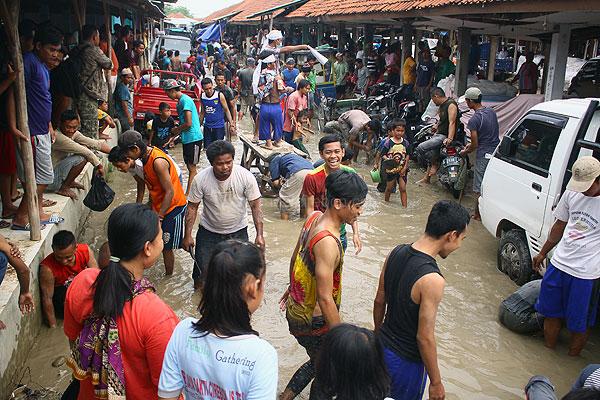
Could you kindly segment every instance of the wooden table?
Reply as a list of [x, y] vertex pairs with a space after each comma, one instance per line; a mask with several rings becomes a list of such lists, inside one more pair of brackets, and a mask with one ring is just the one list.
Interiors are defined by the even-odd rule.
[[268, 197], [277, 191], [271, 187], [270, 182], [269, 164], [268, 159], [271, 155], [276, 153], [283, 154], [294, 153], [304, 158], [308, 158], [309, 155], [291, 145], [283, 140], [280, 147], [275, 147], [271, 150], [252, 142], [253, 134], [239, 133], [238, 136], [243, 144], [243, 153], [241, 163], [242, 166], [249, 170], [256, 168], [260, 173], [259, 186], [262, 194]]

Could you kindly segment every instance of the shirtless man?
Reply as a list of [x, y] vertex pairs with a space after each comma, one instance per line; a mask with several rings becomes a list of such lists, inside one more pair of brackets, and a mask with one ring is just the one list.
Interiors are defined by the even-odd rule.
[[[362, 212], [368, 189], [364, 181], [355, 173], [343, 170], [337, 170], [328, 175], [325, 182], [326, 192], [326, 212], [316, 211], [310, 214], [302, 230], [290, 262], [290, 283], [280, 301], [281, 308], [285, 310], [290, 332], [306, 350], [310, 359], [294, 375], [281, 395], [279, 400], [292, 400], [308, 385], [315, 375], [314, 363], [319, 351], [323, 336], [333, 327], [341, 322], [340, 315], [342, 269], [344, 253], [340, 239], [340, 232], [342, 225], [355, 223]], [[321, 398], [313, 384], [310, 398]]]

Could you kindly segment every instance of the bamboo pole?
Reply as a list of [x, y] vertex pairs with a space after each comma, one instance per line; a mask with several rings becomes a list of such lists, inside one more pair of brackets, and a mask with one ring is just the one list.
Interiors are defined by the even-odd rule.
[[[6, 31], [8, 39], [8, 53], [13, 55], [13, 64], [17, 73], [17, 78], [14, 83], [15, 101], [18, 127], [24, 135], [30, 138], [30, 133], [28, 122], [24, 70], [22, 55], [20, 45], [17, 22], [19, 19], [19, 14], [20, 0], [11, 0], [7, 2], [6, 0], [0, 0], [0, 14], [5, 23]], [[25, 179], [22, 183], [24, 188], [24, 199], [20, 201], [26, 201], [28, 206], [28, 214], [30, 225], [30, 239], [34, 241], [41, 241], [41, 233], [37, 189], [35, 177], [34, 166], [33, 153], [31, 145], [21, 140], [17, 140], [24, 166]]]

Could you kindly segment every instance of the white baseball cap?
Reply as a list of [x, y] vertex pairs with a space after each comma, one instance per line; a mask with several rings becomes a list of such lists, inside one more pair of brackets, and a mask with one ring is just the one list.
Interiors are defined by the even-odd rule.
[[591, 156], [584, 156], [575, 161], [572, 168], [572, 176], [567, 185], [566, 189], [577, 192], [586, 192], [600, 175], [600, 161]]
[[483, 95], [480, 89], [476, 87], [470, 87], [465, 91], [464, 98], [466, 99], [473, 100], [477, 100], [481, 98], [479, 97]]

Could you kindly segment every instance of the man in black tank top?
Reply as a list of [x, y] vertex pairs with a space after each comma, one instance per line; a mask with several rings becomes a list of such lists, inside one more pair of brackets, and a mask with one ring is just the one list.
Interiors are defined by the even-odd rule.
[[385, 360], [392, 383], [390, 397], [395, 399], [412, 400], [422, 400], [428, 375], [430, 377], [429, 400], [441, 400], [445, 398], [445, 391], [442, 381], [437, 359], [436, 340], [434, 334], [437, 311], [442, 298], [445, 281], [435, 259], [438, 255], [444, 258], [460, 247], [466, 235], [466, 230], [470, 219], [469, 212], [462, 206], [455, 202], [444, 200], [436, 203], [430, 212], [424, 234], [411, 245], [398, 245], [388, 256], [382, 270], [373, 310], [374, 326], [383, 344]]
[[417, 183], [430, 183], [431, 177], [435, 175], [439, 167], [439, 155], [441, 146], [449, 144], [456, 139], [457, 130], [460, 123], [458, 108], [456, 101], [450, 98], [446, 97], [445, 92], [440, 87], [436, 87], [431, 90], [431, 99], [439, 109], [438, 113], [439, 119], [435, 133], [430, 139], [418, 145], [416, 152], [419, 158], [426, 159], [428, 162], [427, 174]]

